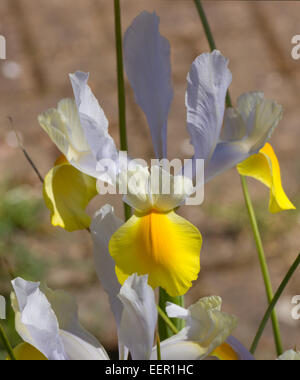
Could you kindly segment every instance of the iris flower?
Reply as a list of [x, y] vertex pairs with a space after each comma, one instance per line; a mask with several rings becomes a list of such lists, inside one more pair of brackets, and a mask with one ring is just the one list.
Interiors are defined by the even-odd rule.
[[[76, 302], [73, 297], [62, 291], [53, 291], [39, 283], [29, 282], [17, 277], [12, 283], [14, 290], [11, 297], [13, 307], [15, 311], [15, 321], [16, 329], [24, 342], [15, 348], [15, 354], [19, 360], [108, 360], [109, 356], [101, 344], [79, 324]], [[121, 288], [115, 273], [115, 264], [108, 252], [108, 244], [110, 237], [119, 226], [120, 222], [115, 216], [111, 207], [107, 205], [97, 212], [92, 224], [92, 232], [95, 248], [95, 261], [97, 272], [104, 288], [108, 294], [111, 306], [117, 325], [118, 331], [120, 359], [126, 359], [129, 352], [133, 360], [153, 360], [158, 359], [156, 349], [153, 345], [157, 321], [157, 313], [154, 292], [147, 282], [147, 276], [131, 275]], [[183, 318], [186, 322], [186, 327], [177, 334], [161, 343], [161, 353], [163, 359], [193, 359], [202, 360], [211, 355], [224, 360], [253, 360], [251, 356], [243, 346], [234, 338], [230, 335], [236, 326], [237, 321], [235, 317], [221, 311], [221, 297], [207, 297], [200, 299], [197, 303], [186, 309], [174, 304], [168, 303], [166, 311], [170, 318]]]
[[[132, 273], [149, 274], [149, 285], [163, 287], [171, 296], [184, 295], [198, 275], [200, 268], [201, 235], [195, 227], [174, 212], [191, 194], [192, 178], [185, 173], [196, 174], [194, 162], [198, 159], [205, 160], [205, 182], [228, 169], [238, 165], [239, 173], [254, 177], [270, 188], [270, 212], [294, 208], [282, 189], [279, 165], [273, 149], [267, 142], [282, 117], [282, 108], [275, 102], [265, 99], [262, 93], [246, 93], [239, 98], [235, 109], [225, 109], [226, 94], [232, 79], [227, 60], [216, 50], [211, 53], [205, 53], [196, 58], [187, 77], [186, 105], [187, 109], [187, 127], [194, 150], [194, 155], [185, 166], [183, 171], [170, 178], [173, 190], [169, 195], [153, 192], [153, 178], [150, 173], [156, 172], [155, 183], [163, 169], [159, 167], [149, 169], [135, 165], [126, 174], [126, 178], [134, 177], [134, 184], [128, 185], [128, 193], [123, 200], [135, 209], [134, 215], [111, 237], [110, 252], [117, 265], [116, 269], [119, 281], [123, 283]], [[64, 100], [59, 103], [58, 108], [49, 110], [39, 117], [40, 124], [65, 156], [68, 162], [80, 172], [99, 180], [120, 184], [124, 175], [116, 146], [108, 131], [108, 122], [103, 111], [88, 85], [88, 74], [78, 72], [70, 76], [76, 101]], [[154, 13], [143, 12], [133, 22], [126, 32], [124, 40], [124, 59], [127, 75], [135, 94], [136, 101], [143, 110], [149, 125], [156, 158], [163, 159], [167, 157], [167, 121], [173, 94], [171, 83], [170, 48], [169, 43], [159, 32], [159, 17]], [[95, 186], [90, 180], [77, 182], [75, 177], [64, 175], [61, 168], [53, 168], [45, 182], [45, 192], [48, 206], [52, 212], [52, 218], [56, 224], [71, 230], [75, 229], [74, 220], [79, 219], [84, 220], [82, 209], [96, 193], [88, 185]], [[89, 226], [83, 222], [78, 222], [78, 227]], [[108, 158], [113, 165], [104, 165]], [[72, 220], [72, 213], [80, 216]]]
[[296, 361], [300, 360], [300, 352], [292, 349], [293, 350], [289, 350], [282, 354], [277, 360], [284, 361], [292, 360], [296, 360]]

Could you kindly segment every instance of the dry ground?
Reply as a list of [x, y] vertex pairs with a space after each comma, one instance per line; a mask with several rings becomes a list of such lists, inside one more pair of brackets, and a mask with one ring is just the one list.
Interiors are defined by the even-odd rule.
[[[13, 188], [23, 184], [29, 184], [34, 197], [41, 198], [41, 186], [35, 175], [17, 148], [7, 122], [7, 116], [11, 116], [17, 129], [21, 132], [24, 143], [43, 175], [47, 173], [59, 153], [37, 123], [37, 114], [55, 105], [61, 98], [71, 96], [71, 89], [67, 74], [79, 69], [90, 72], [92, 86], [110, 122], [110, 132], [118, 142], [118, 122], [112, 0], [0, 0], [0, 33], [7, 37], [7, 61], [0, 62], [0, 164], [1, 180]], [[234, 101], [241, 93], [252, 90], [263, 90], [268, 98], [276, 99], [284, 108], [284, 118], [271, 139], [280, 161], [285, 189], [294, 202], [300, 206], [299, 122], [300, 62], [291, 58], [291, 37], [300, 33], [300, 3], [283, 1], [205, 1], [205, 5], [219, 49], [229, 59], [233, 77], [231, 91]], [[266, 299], [255, 250], [244, 207], [238, 173], [233, 169], [208, 184], [205, 190], [205, 203], [200, 207], [187, 207], [180, 212], [201, 229], [204, 240], [202, 255], [202, 269], [199, 279], [187, 296], [187, 305], [202, 296], [216, 294], [222, 296], [225, 310], [238, 316], [240, 321], [236, 334], [246, 345], [250, 344], [260, 320], [266, 308]], [[39, 226], [31, 232], [18, 228], [9, 233], [10, 244], [20, 243], [33, 252], [22, 268], [24, 274], [34, 258], [43, 262], [44, 278], [52, 288], [63, 288], [74, 293], [78, 299], [82, 321], [89, 330], [97, 335], [104, 345], [114, 349], [116, 344], [115, 329], [106, 297], [94, 273], [90, 238], [86, 232], [69, 233], [49, 227], [48, 212], [44, 207], [38, 219]], [[184, 99], [186, 75], [193, 60], [197, 55], [209, 49], [192, 0], [123, 0], [123, 29], [127, 28], [135, 16], [142, 10], [156, 11], [161, 18], [161, 31], [170, 40], [172, 51], [172, 67], [175, 96], [169, 119], [169, 156], [184, 158], [191, 154], [186, 132]], [[270, 216], [267, 212], [268, 192], [259, 184], [249, 181], [264, 236], [265, 245], [274, 285], [278, 285], [300, 249], [299, 211]], [[149, 134], [144, 116], [134, 102], [132, 90], [127, 82], [127, 101], [129, 148], [131, 156], [149, 158], [153, 156]], [[300, 346], [300, 322], [291, 320], [291, 296], [300, 293], [299, 271], [290, 284], [278, 307], [285, 347]], [[259, 348], [258, 357], [275, 358], [271, 328], [267, 329]], [[117, 214], [123, 215], [119, 197], [103, 197], [94, 201], [90, 208], [91, 213], [107, 201], [115, 205]], [[8, 277], [2, 272], [0, 282], [0, 293], [7, 292]], [[14, 264], [14, 259], [9, 249], [1, 252]]]

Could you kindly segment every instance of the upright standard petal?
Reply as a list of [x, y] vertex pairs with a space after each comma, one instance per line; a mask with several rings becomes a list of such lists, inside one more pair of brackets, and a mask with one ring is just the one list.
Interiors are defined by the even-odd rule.
[[220, 140], [211, 158], [205, 165], [205, 183], [217, 175], [235, 166], [260, 150], [265, 144], [278, 124], [282, 117], [282, 107], [275, 102], [264, 98], [263, 92], [251, 92], [241, 95], [238, 99], [236, 109], [231, 108], [226, 110], [225, 117], [224, 127], [221, 134]]
[[75, 101], [70, 99], [63, 99], [58, 104], [57, 109], [53, 108], [46, 111], [42, 114], [38, 116], [38, 120], [41, 126], [56, 145], [61, 152], [66, 156], [68, 160], [77, 162], [82, 157], [90, 153], [90, 149], [83, 133]]
[[265, 143], [271, 136], [274, 130], [277, 126], [283, 115], [282, 107], [275, 102], [264, 98], [264, 94], [261, 92], [251, 92], [242, 95], [238, 98], [237, 105], [237, 110], [242, 117], [247, 129], [247, 144], [251, 146], [251, 152], [255, 153], [261, 149]]
[[49, 109], [38, 117], [39, 122], [42, 127], [71, 164], [84, 173], [104, 181], [115, 184], [118, 171], [118, 152], [114, 142], [108, 132], [108, 122], [103, 111], [88, 85], [88, 74], [79, 72], [70, 75], [75, 97], [75, 101], [70, 99], [64, 99], [59, 102], [57, 109]]
[[167, 123], [168, 115], [173, 96], [173, 92], [171, 83], [170, 47], [168, 41], [159, 34], [159, 18], [155, 13], [151, 14], [145, 11], [137, 17], [126, 31], [124, 39], [124, 62], [127, 75], [135, 94], [136, 101], [145, 113], [151, 132], [155, 153], [158, 158], [165, 158], [167, 155]]
[[188, 75], [187, 80], [188, 84], [186, 96], [187, 118], [187, 125], [188, 131], [191, 137], [191, 143], [194, 147], [195, 151], [195, 158], [202, 159], [206, 159], [210, 158], [218, 142], [223, 122], [224, 115], [226, 94], [229, 86], [232, 80], [232, 75], [228, 68], [228, 60], [223, 57], [219, 51], [216, 50], [211, 53], [205, 53], [196, 58]]
[[167, 213], [152, 211], [151, 213], [143, 214], [136, 213], [117, 231], [113, 235], [109, 244], [109, 251], [116, 263], [119, 281], [123, 283], [125, 278], [135, 273], [140, 275], [149, 274], [149, 284], [154, 288], [159, 286], [165, 289], [171, 297], [185, 294], [192, 285], [192, 281], [197, 279], [200, 268], [200, 254], [202, 243], [202, 238], [200, 233], [196, 227], [172, 211]]
[[288, 198], [284, 191], [282, 186], [279, 162], [272, 147], [269, 143], [266, 143], [264, 147], [258, 153], [253, 155], [238, 165], [237, 168], [238, 172], [242, 175], [249, 176], [254, 178], [261, 182], [270, 189], [269, 211], [272, 213], [276, 213], [283, 210], [295, 209], [295, 207]]
[[96, 270], [100, 281], [109, 298], [110, 304], [118, 326], [120, 325], [123, 306], [118, 296], [121, 288], [115, 273], [115, 263], [108, 251], [109, 242], [113, 234], [122, 226], [123, 222], [114, 215], [113, 207], [109, 205], [104, 205], [95, 215], [91, 225], [91, 229], [94, 246], [94, 257]]
[[147, 283], [147, 276], [142, 276], [140, 277], [135, 274], [127, 279], [121, 289], [119, 297], [124, 307], [121, 323], [119, 336], [121, 341], [129, 348], [133, 360], [147, 360], [150, 358], [152, 350], [157, 321], [157, 311], [154, 293], [152, 289]]
[[96, 170], [97, 162], [91, 151], [91, 149], [84, 135], [75, 100], [63, 99], [58, 104], [57, 108], [52, 108], [39, 115], [38, 120], [42, 127], [70, 163], [83, 172], [96, 177]]
[[[118, 169], [118, 153], [114, 142], [108, 131], [108, 122], [104, 113], [98, 102], [87, 83], [89, 76], [88, 74], [81, 72], [76, 72], [75, 74], [71, 74], [70, 77], [73, 89], [83, 133], [94, 157], [97, 163], [95, 170], [96, 172], [96, 178], [105, 180], [111, 183], [115, 182]], [[108, 166], [108, 160], [110, 160], [110, 164]]]
[[187, 198], [195, 191], [194, 189], [192, 180], [187, 177], [180, 175], [171, 175], [169, 171], [166, 170], [159, 166], [151, 166], [151, 176], [150, 187], [152, 206], [153, 209], [159, 211], [167, 212], [175, 209], [184, 203]]
[[51, 221], [52, 225], [61, 227], [71, 232], [77, 230], [85, 229], [89, 227], [92, 220], [85, 210], [91, 199], [97, 196], [96, 179], [89, 176], [81, 172], [67, 162], [65, 158], [61, 157], [45, 177], [43, 188], [43, 192], [45, 203], [51, 214]]
[[216, 148], [211, 159], [206, 162], [205, 166], [204, 179], [205, 183], [206, 183], [218, 175], [234, 167], [239, 163], [248, 158], [250, 155], [249, 151], [243, 148], [243, 145], [235, 142], [219, 142]]
[[[142, 213], [152, 212], [150, 210], [155, 210], [159, 212], [167, 212], [172, 210], [181, 205], [194, 191], [193, 183], [190, 179], [181, 175], [171, 175], [170, 172], [157, 165], [152, 166], [150, 172], [148, 167], [137, 165], [133, 169], [129, 169], [124, 175], [119, 176], [126, 187], [127, 194], [124, 197], [124, 201], [136, 210]], [[122, 177], [126, 177], [126, 179], [122, 179]]]
[[148, 167], [145, 167], [141, 165], [137, 165], [133, 168], [129, 167], [127, 171], [120, 173], [119, 181], [126, 190], [123, 199], [128, 205], [137, 210], [146, 212], [152, 208], [152, 204], [150, 196], [150, 191], [149, 187], [150, 181], [150, 175]]
[[[186, 320], [186, 326], [177, 334], [166, 340], [161, 343], [161, 354], [163, 360], [177, 360], [181, 359], [188, 360], [203, 360], [208, 356], [228, 338], [237, 325], [237, 319], [233, 316], [222, 312], [221, 307], [222, 301], [220, 297], [207, 297], [201, 299], [187, 310], [177, 305], [169, 303], [166, 309], [167, 313], [170, 318], [180, 318]], [[155, 358], [156, 353], [154, 348], [151, 358]]]

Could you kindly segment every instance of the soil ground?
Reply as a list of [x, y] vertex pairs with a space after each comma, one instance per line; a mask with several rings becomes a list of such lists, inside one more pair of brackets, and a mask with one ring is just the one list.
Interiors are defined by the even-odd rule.
[[[0, 165], [2, 198], [16, 190], [38, 202], [42, 195], [42, 189], [38, 179], [17, 147], [7, 119], [11, 115], [27, 149], [43, 175], [50, 169], [58, 155], [58, 151], [37, 123], [38, 114], [55, 105], [61, 98], [73, 96], [67, 74], [79, 70], [90, 72], [90, 83], [108, 117], [112, 136], [118, 141], [118, 113], [114, 42], [113, 0], [0, 0], [0, 33], [7, 38], [7, 61], [0, 61]], [[272, 144], [279, 158], [285, 190], [295, 204], [300, 205], [299, 117], [300, 63], [291, 58], [292, 37], [300, 33], [300, 3], [287, 1], [204, 1], [219, 50], [229, 59], [233, 80], [230, 91], [234, 102], [243, 91], [262, 90], [267, 97], [274, 99], [284, 107], [284, 117], [272, 138]], [[201, 260], [202, 270], [198, 280], [186, 297], [187, 305], [205, 295], [219, 295], [223, 298], [224, 310], [239, 317], [239, 326], [235, 334], [246, 346], [250, 345], [267, 305], [255, 248], [244, 205], [239, 176], [233, 169], [208, 183], [205, 189], [205, 202], [200, 207], [185, 207], [179, 212], [200, 228], [204, 241]], [[92, 247], [88, 233], [84, 231], [70, 234], [50, 226], [48, 210], [42, 205], [33, 221], [21, 224], [15, 214], [13, 226], [4, 236], [0, 254], [6, 257], [12, 268], [19, 264], [18, 271], [38, 281], [41, 275], [51, 288], [63, 288], [77, 296], [82, 323], [110, 350], [116, 349], [116, 332], [106, 296], [99, 283], [93, 267]], [[142, 10], [156, 11], [161, 19], [161, 33], [170, 40], [172, 52], [172, 72], [175, 94], [169, 120], [168, 145], [170, 158], [187, 158], [192, 153], [186, 130], [184, 98], [187, 73], [195, 56], [208, 50], [206, 39], [192, 0], [122, 0], [124, 31]], [[274, 286], [276, 289], [300, 250], [299, 211], [286, 212], [275, 215], [268, 214], [268, 191], [256, 181], [248, 180], [257, 211]], [[153, 155], [149, 133], [144, 115], [135, 103], [130, 85], [126, 81], [127, 99], [127, 116], [130, 156], [150, 159]], [[300, 292], [300, 275], [298, 270], [278, 306], [278, 310], [285, 349], [300, 346], [300, 322], [291, 319], [292, 297]], [[270, 325], [262, 338], [257, 354], [258, 358], [276, 358]], [[123, 213], [121, 198], [115, 197], [97, 197], [89, 207], [91, 213], [108, 202], [114, 205], [119, 216]], [[2, 269], [0, 281], [0, 294], [8, 294], [8, 275]], [[7, 228], [7, 216], [0, 223], [0, 228]], [[26, 258], [17, 250], [16, 245], [26, 251]]]

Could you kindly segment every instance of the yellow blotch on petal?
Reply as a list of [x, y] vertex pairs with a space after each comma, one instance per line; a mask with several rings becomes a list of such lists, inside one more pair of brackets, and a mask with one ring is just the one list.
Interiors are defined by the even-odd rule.
[[149, 274], [149, 283], [153, 288], [160, 287], [164, 288], [171, 297], [185, 294], [192, 285], [192, 281], [197, 279], [200, 268], [200, 254], [202, 243], [202, 238], [200, 233], [197, 228], [174, 212], [162, 213], [154, 211], [144, 215], [136, 213], [117, 231], [115, 232], [110, 241], [109, 248], [110, 253], [116, 263], [116, 273], [121, 284], [123, 284], [127, 277], [134, 273], [141, 275]]
[[[15, 347], [13, 351], [16, 359], [22, 361], [41, 361], [48, 360], [43, 354], [34, 347], [31, 345], [27, 343], [22, 343]], [[8, 357], [7, 360], [11, 360]]]
[[252, 177], [258, 180], [268, 187], [270, 190], [269, 211], [272, 213], [276, 213], [283, 210], [295, 209], [295, 207], [288, 198], [284, 191], [282, 186], [279, 162], [272, 147], [269, 143], [266, 143], [264, 147], [258, 153], [253, 155], [238, 165], [237, 168], [238, 172], [242, 175]]
[[226, 361], [234, 361], [239, 360], [239, 357], [233, 349], [227, 342], [224, 343], [213, 351], [211, 355], [221, 360]]
[[47, 207], [51, 213], [51, 221], [52, 225], [61, 227], [71, 232], [77, 230], [85, 229], [89, 227], [92, 220], [85, 210], [91, 199], [97, 195], [96, 182], [97, 180], [81, 172], [67, 162], [63, 155], [56, 161], [56, 165], [51, 169], [45, 177], [43, 193], [45, 202]]

